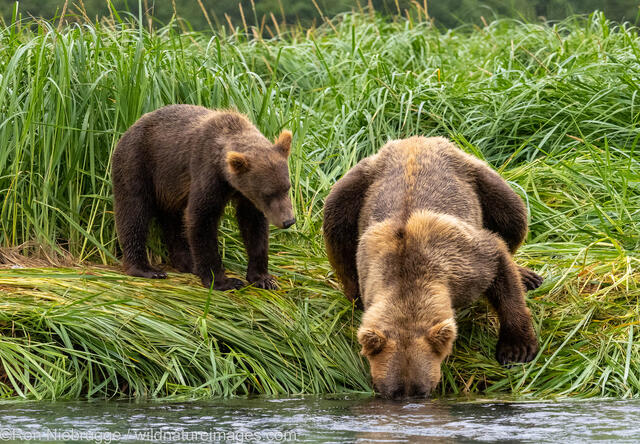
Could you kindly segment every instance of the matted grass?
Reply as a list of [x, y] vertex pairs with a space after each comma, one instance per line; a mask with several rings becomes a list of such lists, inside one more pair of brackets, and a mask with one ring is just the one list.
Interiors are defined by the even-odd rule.
[[[637, 29], [610, 23], [602, 15], [571, 19], [553, 26], [498, 20], [481, 29], [462, 28], [442, 33], [421, 22], [348, 14], [310, 32], [289, 28], [272, 40], [249, 39], [241, 30], [230, 36], [183, 33], [171, 26], [151, 32], [126, 21], [61, 28], [43, 22], [36, 27], [16, 24], [0, 29], [0, 227], [1, 262], [19, 263], [21, 252], [37, 263], [86, 264], [77, 268], [0, 269], [0, 392], [4, 397], [67, 398], [115, 396], [209, 396], [254, 393], [318, 393], [369, 390], [366, 365], [360, 357], [354, 335], [360, 316], [342, 296], [325, 257], [320, 227], [322, 203], [331, 185], [361, 158], [375, 151], [388, 140], [418, 134], [448, 136], [469, 152], [490, 162], [526, 201], [531, 215], [530, 236], [516, 259], [545, 275], [545, 285], [528, 295], [542, 349], [534, 363], [504, 368], [493, 359], [498, 321], [483, 302], [460, 313], [460, 335], [451, 358], [444, 365], [440, 392], [545, 397], [640, 396], [639, 287], [640, 166], [637, 160], [640, 70]], [[143, 113], [169, 103], [194, 103], [212, 107], [232, 107], [246, 113], [269, 138], [289, 127], [295, 134], [290, 165], [298, 224], [291, 231], [273, 230], [270, 260], [283, 288], [275, 293], [248, 288], [234, 294], [209, 293], [191, 276], [172, 274], [168, 281], [149, 281], [125, 277], [112, 268], [118, 253], [114, 230], [109, 169], [110, 154], [121, 133]], [[247, 260], [233, 222], [223, 222], [221, 246], [228, 269], [242, 276]], [[163, 258], [163, 248], [152, 242], [153, 257]]]
[[39, 399], [92, 396], [205, 396], [260, 393], [264, 394], [332, 392], [357, 388], [367, 390], [367, 379], [362, 362], [353, 352], [353, 309], [338, 294], [318, 296], [303, 295], [294, 288], [282, 292], [247, 290], [227, 294], [204, 290], [194, 279], [174, 276], [165, 281], [133, 279], [105, 269], [64, 269], [7, 270], [0, 278], [3, 298], [0, 304], [0, 325], [12, 332], [1, 339], [0, 356], [4, 373], [0, 387], [4, 395], [28, 395]]

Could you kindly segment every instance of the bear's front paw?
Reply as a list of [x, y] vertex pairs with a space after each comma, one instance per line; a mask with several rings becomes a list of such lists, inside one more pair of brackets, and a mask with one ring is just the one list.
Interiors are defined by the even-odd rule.
[[[497, 361], [502, 365], [505, 365], [509, 363], [525, 363], [534, 359], [537, 354], [539, 349], [538, 342], [535, 335], [525, 337], [514, 335], [502, 335], [502, 333], [497, 345], [496, 356]], [[504, 338], [509, 336], [509, 339]]]
[[151, 279], [166, 279], [168, 275], [164, 271], [151, 268], [142, 269], [135, 267], [131, 267], [126, 270], [126, 273], [132, 276], [141, 277]]
[[225, 278], [224, 280], [214, 281], [213, 287], [215, 290], [224, 291], [243, 288], [244, 284], [243, 281], [235, 278]]
[[269, 274], [264, 274], [260, 275], [251, 277], [253, 278], [248, 278], [249, 283], [257, 288], [265, 289], [274, 290], [279, 288], [277, 281], [275, 277]]
[[234, 278], [229, 278], [224, 276], [220, 279], [216, 279], [215, 281], [210, 277], [201, 277], [201, 281], [203, 286], [208, 289], [211, 288], [213, 282], [213, 290], [225, 291], [229, 290], [243, 288], [244, 284], [241, 280]]
[[544, 278], [532, 270], [525, 267], [519, 266], [519, 270], [522, 282], [526, 289], [528, 291], [537, 289], [544, 282]]
[[167, 273], [161, 270], [154, 270], [151, 275], [150, 277], [153, 279], [166, 279], [167, 277]]

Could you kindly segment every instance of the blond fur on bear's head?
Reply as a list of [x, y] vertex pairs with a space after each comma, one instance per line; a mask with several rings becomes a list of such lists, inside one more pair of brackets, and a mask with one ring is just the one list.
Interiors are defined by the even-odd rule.
[[439, 383], [441, 363], [451, 352], [457, 331], [449, 283], [464, 273], [467, 266], [464, 257], [475, 242], [472, 227], [452, 217], [424, 210], [413, 213], [406, 223], [389, 220], [372, 225], [363, 234], [360, 240], [357, 256], [360, 284], [365, 309], [358, 337], [364, 356], [369, 360], [374, 388], [384, 397], [393, 398], [427, 395]]
[[[450, 354], [457, 332], [457, 327], [453, 317], [438, 320], [441, 316], [435, 315], [431, 321], [425, 319], [419, 320], [403, 315], [386, 304], [380, 304], [380, 307], [364, 319], [358, 331], [358, 340], [362, 347], [362, 354], [369, 362], [374, 389], [384, 397], [394, 399], [410, 397], [425, 397], [433, 390], [440, 380], [440, 364]], [[441, 297], [436, 290], [431, 296], [435, 298]], [[406, 322], [401, 328], [397, 325], [402, 321]], [[417, 311], [425, 310], [425, 307], [417, 308]]]

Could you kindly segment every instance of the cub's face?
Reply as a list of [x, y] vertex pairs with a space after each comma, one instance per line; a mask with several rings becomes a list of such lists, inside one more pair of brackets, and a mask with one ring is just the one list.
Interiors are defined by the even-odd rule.
[[413, 397], [427, 397], [440, 380], [440, 367], [442, 362], [450, 352], [456, 336], [456, 325], [453, 319], [449, 318], [432, 325], [425, 331], [404, 331], [396, 329], [390, 329], [385, 326], [363, 325], [358, 332], [358, 339], [362, 347], [362, 353], [369, 361], [374, 388], [382, 397], [390, 399], [401, 399]]
[[291, 132], [284, 131], [273, 146], [265, 149], [242, 153], [234, 151], [227, 152], [226, 160], [230, 182], [237, 190], [251, 201], [265, 216], [270, 223], [281, 228], [287, 228], [295, 223], [291, 200], [289, 196], [289, 191], [291, 186], [288, 167], [288, 157], [290, 152]]

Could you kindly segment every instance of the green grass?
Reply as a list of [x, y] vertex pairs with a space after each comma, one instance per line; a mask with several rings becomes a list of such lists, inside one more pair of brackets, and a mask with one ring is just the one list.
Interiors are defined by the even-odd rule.
[[[493, 359], [498, 321], [484, 302], [460, 312], [460, 335], [451, 358], [444, 365], [440, 392], [541, 397], [640, 397], [639, 287], [640, 169], [639, 161], [640, 77], [638, 29], [609, 22], [601, 15], [575, 17], [553, 26], [498, 20], [481, 29], [467, 27], [441, 33], [423, 22], [348, 14], [309, 32], [291, 27], [272, 40], [251, 39], [242, 31], [213, 37], [168, 27], [151, 32], [129, 22], [77, 25], [60, 29], [48, 23], [11, 25], [0, 29], [0, 237], [6, 263], [17, 253], [29, 256], [25, 263], [84, 263], [72, 269], [0, 269], [0, 394], [5, 397], [60, 398], [119, 396], [209, 396], [254, 393], [317, 393], [369, 390], [367, 372], [353, 335], [360, 316], [342, 296], [325, 257], [320, 227], [323, 201], [331, 185], [361, 158], [373, 153], [389, 139], [419, 134], [449, 136], [467, 151], [489, 161], [525, 199], [531, 214], [530, 235], [516, 260], [543, 273], [547, 282], [528, 297], [542, 349], [534, 363], [504, 368]], [[193, 103], [213, 107], [233, 107], [247, 114], [269, 138], [288, 127], [295, 134], [290, 165], [298, 224], [290, 231], [272, 230], [271, 264], [283, 287], [275, 293], [246, 288], [236, 294], [208, 293], [190, 276], [171, 275], [168, 281], [147, 281], [127, 277], [95, 264], [114, 265], [118, 253], [113, 220], [109, 165], [110, 154], [120, 135], [143, 113], [168, 103]], [[241, 276], [247, 260], [233, 222], [223, 223], [222, 247], [227, 267]], [[153, 242], [153, 257], [162, 258], [163, 249]]]

